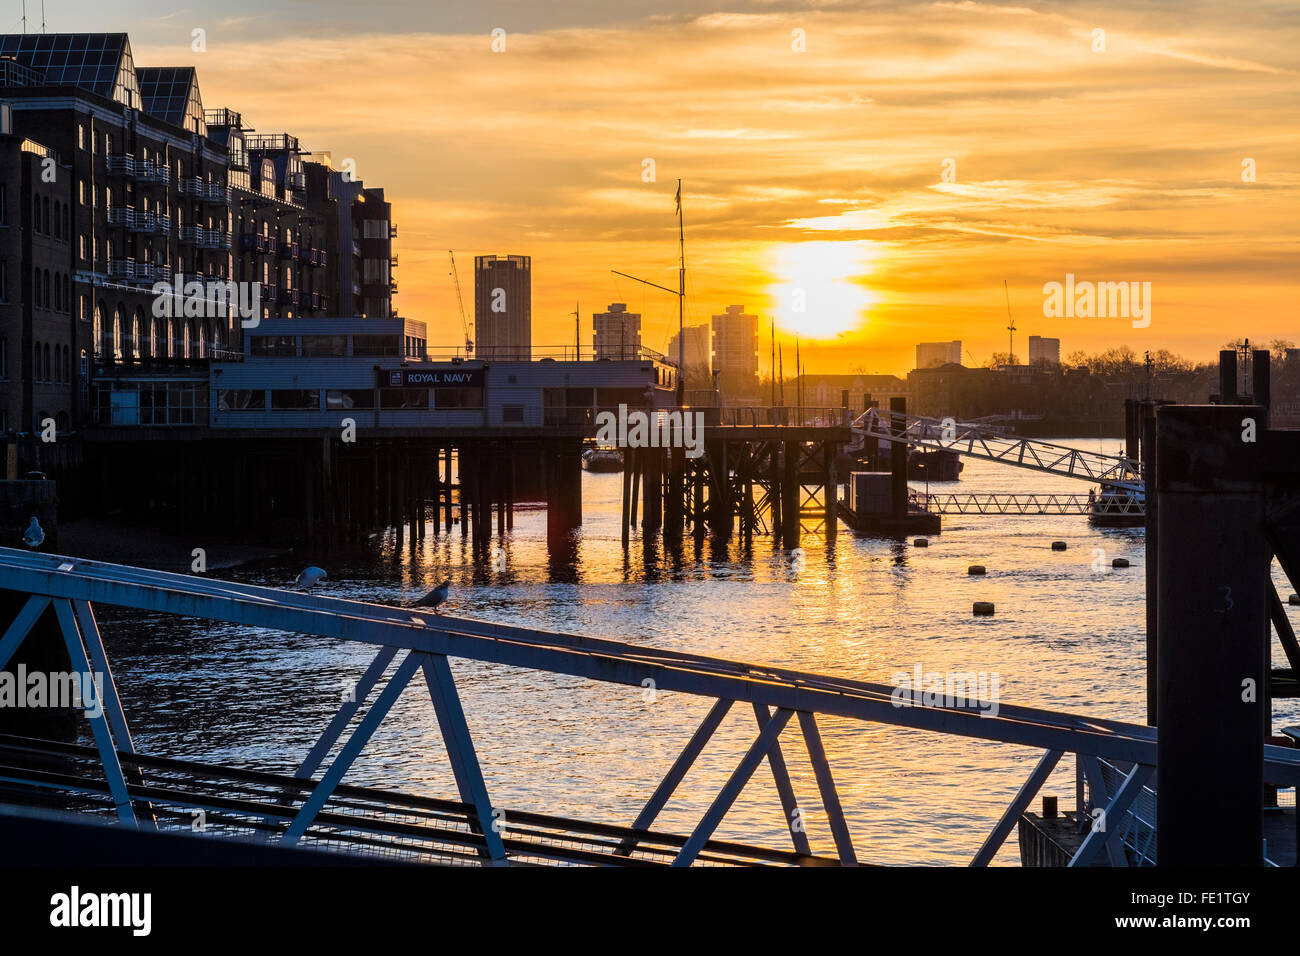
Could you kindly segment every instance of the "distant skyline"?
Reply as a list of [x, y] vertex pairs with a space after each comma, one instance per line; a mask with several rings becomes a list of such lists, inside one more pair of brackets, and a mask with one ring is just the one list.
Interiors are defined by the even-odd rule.
[[[673, 297], [610, 274], [611, 268], [675, 286], [674, 181], [684, 179], [688, 277], [687, 325], [741, 303], [789, 340], [798, 331], [808, 371], [906, 372], [918, 342], [960, 339], [976, 364], [1007, 348], [1005, 278], [1020, 345], [1030, 334], [1061, 338], [1062, 354], [1121, 346], [1172, 350], [1203, 361], [1231, 337], [1300, 339], [1296, 302], [1300, 133], [1296, 128], [1300, 13], [1288, 4], [1138, 3], [685, 3], [677, 2], [416, 4], [233, 0], [217, 12], [132, 2], [111, 9], [83, 2], [46, 6], [49, 32], [128, 32], [138, 66], [196, 65], [206, 108], [231, 107], [262, 132], [293, 131], [312, 149], [355, 160], [358, 177], [385, 189], [399, 231], [399, 311], [428, 323], [430, 347], [456, 346], [463, 336], [445, 252], [532, 256], [533, 346], [571, 344], [575, 299], [585, 327], [613, 301], [641, 314], [644, 345], [663, 351], [678, 325]], [[1069, 276], [1093, 282], [1151, 282], [1151, 324], [1137, 329], [1125, 318], [1046, 318], [1043, 285]], [[505, 29], [505, 52], [492, 53], [492, 29]], [[28, 32], [39, 29], [39, 4], [28, 4]], [[204, 53], [191, 50], [195, 28], [206, 30]], [[656, 182], [642, 181], [645, 159], [654, 160]], [[1252, 160], [1256, 182], [1243, 182], [1244, 161]]]

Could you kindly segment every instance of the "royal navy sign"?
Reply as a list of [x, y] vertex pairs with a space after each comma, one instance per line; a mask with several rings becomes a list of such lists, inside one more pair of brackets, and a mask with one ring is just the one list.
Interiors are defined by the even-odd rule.
[[429, 388], [484, 387], [484, 370], [480, 368], [453, 368], [424, 369], [420, 368], [382, 369], [378, 371], [378, 386], [382, 388]]

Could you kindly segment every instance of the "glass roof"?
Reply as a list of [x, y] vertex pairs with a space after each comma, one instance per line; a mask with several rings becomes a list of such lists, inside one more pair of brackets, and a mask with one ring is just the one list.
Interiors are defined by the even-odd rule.
[[46, 84], [52, 85], [75, 86], [112, 99], [136, 109], [141, 109], [140, 93], [127, 34], [0, 34], [0, 55], [11, 56], [24, 65], [44, 72]]
[[141, 67], [137, 71], [144, 111], [150, 115], [174, 125], [207, 136], [207, 130], [195, 69], [191, 67], [171, 67], [155, 68]]

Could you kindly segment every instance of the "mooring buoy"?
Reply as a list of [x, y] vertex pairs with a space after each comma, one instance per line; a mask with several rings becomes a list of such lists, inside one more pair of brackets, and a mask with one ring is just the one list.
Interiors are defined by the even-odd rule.
[[1300, 594], [1293, 593], [1289, 596], [1288, 603], [1294, 606], [1300, 606]]
[[917, 538], [913, 540], [914, 547], [928, 547], [929, 543], [927, 538]]
[[985, 566], [981, 565], [972, 565], [968, 567], [968, 575], [982, 575], [986, 574]]
[[978, 601], [973, 604], [973, 614], [976, 616], [992, 616], [995, 612], [995, 606], [993, 602]]
[[1063, 551], [1067, 549], [1067, 543], [1064, 541], [1053, 541], [1051, 544], [1051, 549], [1055, 551]]
[[1131, 565], [1127, 558], [1117, 557], [1112, 560], [1112, 568], [1127, 568]]

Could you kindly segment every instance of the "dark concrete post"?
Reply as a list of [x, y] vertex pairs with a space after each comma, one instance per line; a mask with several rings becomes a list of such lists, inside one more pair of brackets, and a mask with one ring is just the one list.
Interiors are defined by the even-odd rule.
[[1271, 359], [1269, 350], [1254, 350], [1252, 357], [1252, 380], [1253, 404], [1261, 407], [1268, 411], [1271, 406]]
[[1220, 404], [1234, 404], [1237, 399], [1237, 352], [1233, 349], [1224, 349], [1219, 352], [1220, 398]]
[[1142, 435], [1141, 447], [1144, 490], [1145, 530], [1146, 630], [1146, 657], [1147, 667], [1146, 682], [1147, 724], [1155, 727], [1157, 720], [1158, 673], [1158, 596], [1159, 540], [1156, 449], [1156, 405], [1149, 402], [1143, 404]]
[[[891, 495], [892, 513], [895, 518], [904, 518], [908, 512], [907, 460], [909, 447], [902, 441], [893, 441], [891, 445]], [[905, 429], [906, 398], [897, 396], [890, 399], [891, 421], [890, 432], [895, 435], [902, 435]]]
[[[1157, 411], [1157, 488], [1159, 516], [1157, 724], [1158, 730], [1157, 840], [1159, 865], [1255, 866], [1261, 864], [1264, 723], [1261, 711], [1267, 692], [1269, 566], [1272, 553], [1263, 533], [1264, 497], [1260, 481], [1266, 412], [1257, 406], [1170, 406]], [[1254, 419], [1256, 441], [1245, 441], [1243, 419]]]

